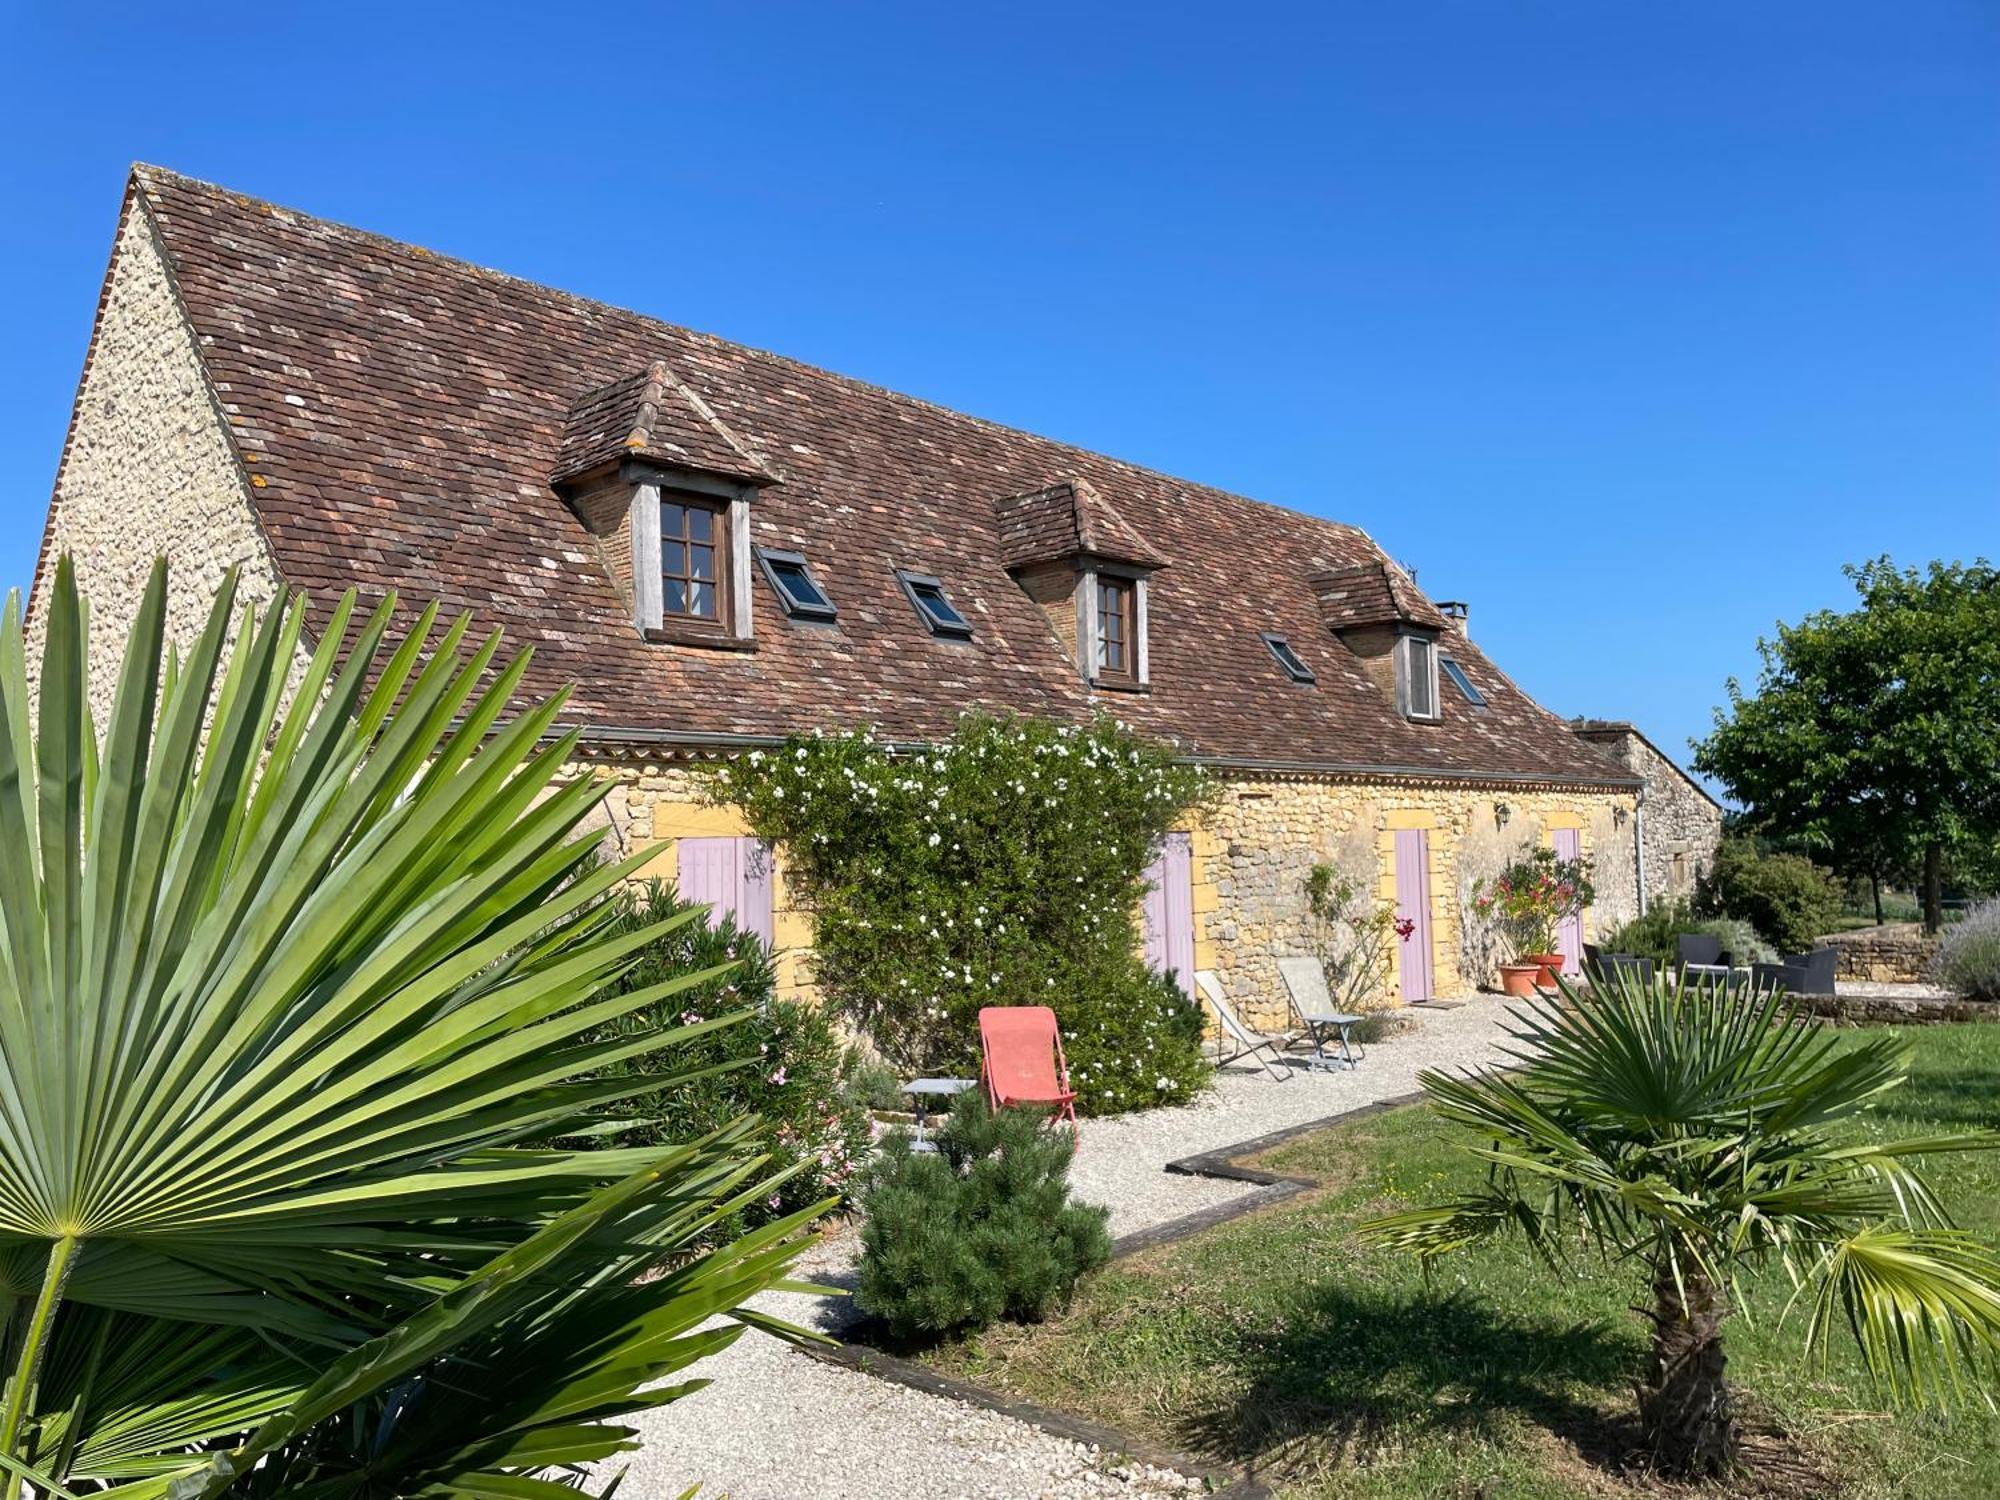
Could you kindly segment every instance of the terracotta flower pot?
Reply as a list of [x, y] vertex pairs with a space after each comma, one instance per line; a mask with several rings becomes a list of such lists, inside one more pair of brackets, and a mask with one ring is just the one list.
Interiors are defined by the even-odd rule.
[[1553, 989], [1566, 961], [1565, 955], [1557, 953], [1520, 954], [1520, 962], [1537, 966], [1542, 971], [1536, 983]]
[[1533, 996], [1543, 971], [1542, 965], [1534, 962], [1501, 964], [1500, 969], [1502, 991], [1508, 996], [1526, 998]]

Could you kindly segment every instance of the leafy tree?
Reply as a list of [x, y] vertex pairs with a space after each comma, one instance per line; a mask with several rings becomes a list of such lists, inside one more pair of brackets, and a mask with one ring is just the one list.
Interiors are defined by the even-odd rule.
[[1758, 828], [1826, 852], [1838, 868], [1878, 879], [1904, 864], [1921, 862], [1925, 922], [1934, 931], [1940, 923], [1943, 872], [1948, 851], [1968, 849], [1975, 864], [2000, 844], [2000, 572], [1982, 560], [1969, 565], [1932, 563], [1926, 571], [1898, 569], [1887, 557], [1845, 570], [1861, 599], [1857, 610], [1820, 611], [1758, 643], [1763, 663], [1756, 692], [1746, 696], [1732, 678], [1729, 707], [1717, 710], [1715, 731], [1695, 748], [1694, 765], [1729, 788]]
[[1555, 1268], [1580, 1248], [1646, 1269], [1650, 1285], [1651, 1352], [1638, 1392], [1641, 1417], [1658, 1466], [1675, 1476], [1722, 1477], [1738, 1464], [1740, 1439], [1735, 1396], [1726, 1377], [1724, 1331], [1745, 1277], [1779, 1267], [1810, 1309], [1806, 1344], [1821, 1355], [1837, 1324], [1846, 1325], [1887, 1393], [1919, 1402], [1958, 1396], [1969, 1374], [1990, 1375], [2000, 1357], [2000, 1257], [1952, 1225], [1914, 1165], [1922, 1155], [1996, 1147], [1993, 1134], [1883, 1142], [1846, 1128], [1907, 1076], [1900, 1046], [1851, 1044], [1836, 1031], [1804, 1025], [1780, 994], [1730, 995], [1622, 974], [1584, 989], [1568, 985], [1515, 1011], [1518, 1071], [1456, 1076], [1426, 1071], [1420, 1081], [1438, 1114], [1478, 1132], [1488, 1144], [1469, 1148], [1491, 1167], [1485, 1190], [1448, 1203], [1376, 1219], [1362, 1228], [1374, 1240], [1434, 1257], [1503, 1233], [1520, 1233]]
[[1739, 918], [1750, 923], [1760, 936], [1783, 952], [1805, 952], [1830, 928], [1840, 911], [1842, 895], [1830, 876], [1807, 858], [1793, 854], [1763, 852], [1748, 838], [1724, 837], [1711, 867], [1698, 881], [1696, 906], [1706, 914]]
[[575, 735], [554, 733], [560, 697], [502, 721], [527, 660], [501, 661], [497, 635], [468, 648], [468, 619], [439, 630], [434, 606], [391, 648], [392, 598], [364, 620], [344, 598], [296, 682], [304, 604], [237, 620], [230, 578], [186, 655], [165, 655], [167, 571], [156, 565], [136, 615], [102, 739], [87, 707], [84, 610], [66, 557], [53, 577], [34, 713], [17, 598], [0, 621], [0, 861], [0, 1279], [10, 1308], [0, 1333], [0, 1464], [39, 1495], [86, 1491], [133, 1500], [244, 1496], [573, 1497], [583, 1468], [635, 1446], [620, 1417], [671, 1401], [703, 1381], [659, 1383], [730, 1342], [742, 1326], [703, 1327], [782, 1277], [814, 1208], [719, 1245], [711, 1226], [776, 1189], [752, 1118], [670, 1145], [569, 1152], [526, 1145], [587, 1129], [594, 1109], [645, 1085], [610, 1072], [624, 1060], [668, 1054], [735, 1020], [599, 1038], [597, 1028], [719, 977], [713, 968], [602, 997], [650, 934], [617, 931], [605, 895], [631, 865], [598, 868], [584, 820], [603, 794], [589, 779], [558, 780]]

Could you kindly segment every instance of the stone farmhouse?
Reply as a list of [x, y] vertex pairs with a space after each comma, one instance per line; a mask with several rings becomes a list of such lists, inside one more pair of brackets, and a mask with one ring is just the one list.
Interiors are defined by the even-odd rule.
[[[316, 630], [343, 589], [441, 602], [536, 648], [529, 690], [575, 683], [571, 718], [585, 729], [581, 773], [611, 780], [608, 839], [657, 849], [651, 868], [776, 939], [786, 986], [810, 987], [810, 922], [786, 898], [783, 856], [757, 846], [734, 810], [701, 804], [689, 767], [811, 728], [872, 725], [899, 742], [939, 737], [970, 706], [1079, 720], [1107, 712], [1211, 767], [1226, 789], [1213, 814], [1167, 841], [1145, 917], [1148, 953], [1183, 976], [1210, 967], [1252, 1017], [1283, 1013], [1274, 956], [1309, 950], [1303, 884], [1312, 863], [1328, 860], [1395, 902], [1417, 927], [1398, 955], [1394, 999], [1415, 1002], [1487, 982], [1497, 954], [1467, 907], [1474, 882], [1538, 841], [1595, 859], [1599, 901], [1581, 925], [1593, 932], [1638, 910], [1641, 803], [1659, 796], [1652, 766], [1619, 759], [1531, 700], [1469, 637], [1464, 606], [1434, 602], [1361, 530], [1198, 485], [143, 166], [131, 176], [43, 539], [38, 583], [67, 551], [92, 602], [98, 661], [111, 662], [154, 554], [172, 559], [172, 629], [191, 635], [226, 567], [253, 601], [307, 589]], [[1644, 845], [1649, 882], [1664, 857]]]
[[1629, 722], [1579, 718], [1572, 726], [1579, 737], [1605, 750], [1643, 781], [1635, 846], [1639, 903], [1642, 910], [1651, 903], [1692, 897], [1696, 884], [1711, 870], [1722, 833], [1723, 807], [1702, 785]]

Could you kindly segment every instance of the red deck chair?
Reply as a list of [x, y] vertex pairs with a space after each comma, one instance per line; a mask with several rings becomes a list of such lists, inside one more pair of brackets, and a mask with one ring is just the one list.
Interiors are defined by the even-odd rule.
[[989, 1102], [995, 1109], [1021, 1104], [1051, 1107], [1054, 1118], [1076, 1125], [1076, 1115], [1055, 1012], [1047, 1007], [982, 1007], [979, 1017], [983, 1056], [982, 1073]]

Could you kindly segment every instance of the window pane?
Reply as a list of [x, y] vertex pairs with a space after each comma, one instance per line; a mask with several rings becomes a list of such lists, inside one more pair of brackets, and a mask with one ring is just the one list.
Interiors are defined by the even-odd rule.
[[713, 539], [714, 512], [704, 508], [688, 507], [686, 511], [689, 538], [695, 541], [706, 542]]
[[698, 582], [690, 585], [691, 606], [688, 613], [701, 618], [714, 618], [716, 611], [716, 592], [712, 583]]
[[682, 580], [669, 578], [664, 580], [663, 609], [667, 614], [682, 615], [687, 614], [686, 595], [686, 586]]
[[684, 535], [686, 522], [685, 508], [679, 504], [663, 503], [661, 509], [661, 528], [663, 537], [679, 537]]
[[1486, 706], [1485, 697], [1472, 683], [1460, 665], [1453, 659], [1445, 658], [1440, 661], [1441, 669], [1468, 703], [1476, 707]]
[[963, 618], [953, 607], [940, 589], [927, 586], [919, 586], [915, 591], [919, 602], [927, 613], [941, 625], [954, 628], [963, 627], [966, 623]]
[[662, 574], [669, 577], [684, 577], [688, 575], [686, 545], [679, 541], [662, 540]]
[[807, 569], [795, 563], [780, 562], [773, 564], [773, 571], [781, 588], [795, 603], [813, 608], [824, 607], [828, 601], [814, 584]]
[[696, 579], [713, 581], [715, 574], [715, 550], [712, 546], [695, 545], [688, 548], [691, 565], [691, 576]]

